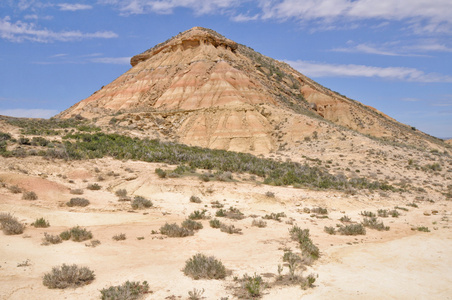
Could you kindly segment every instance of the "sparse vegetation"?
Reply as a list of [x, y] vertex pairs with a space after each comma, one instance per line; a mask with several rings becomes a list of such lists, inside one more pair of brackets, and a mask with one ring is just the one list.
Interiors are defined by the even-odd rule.
[[120, 201], [129, 200], [129, 199], [127, 195], [128, 193], [126, 189], [120, 189], [116, 190], [115, 194], [119, 199]]
[[46, 228], [50, 226], [49, 222], [43, 218], [42, 217], [37, 219], [31, 224], [31, 225], [35, 227], [36, 228]]
[[252, 224], [252, 226], [259, 227], [259, 228], [263, 228], [267, 226], [267, 222], [266, 222], [262, 220], [253, 219]]
[[195, 203], [200, 203], [202, 202], [200, 198], [196, 196], [192, 195], [190, 198], [190, 202]]
[[417, 231], [426, 232], [430, 232], [429, 228], [424, 226], [420, 226], [416, 228]]
[[11, 185], [13, 186], [9, 186], [8, 189], [8, 190], [14, 194], [17, 194], [22, 192], [22, 189], [16, 185]]
[[70, 192], [72, 194], [77, 195], [81, 195], [85, 192], [84, 191], [83, 189], [71, 189]]
[[190, 277], [196, 280], [199, 279], [222, 279], [226, 277], [226, 269], [221, 261], [217, 260], [214, 256], [207, 256], [203, 254], [198, 253], [186, 261], [183, 271], [185, 275]]
[[69, 240], [69, 239], [76, 242], [80, 242], [91, 239], [93, 237], [92, 233], [85, 228], [82, 228], [78, 226], [77, 226], [61, 233], [60, 236], [63, 240]]
[[158, 176], [160, 178], [166, 178], [167, 174], [166, 171], [165, 171], [160, 168], [156, 168], [155, 171], [155, 172]]
[[137, 300], [149, 292], [149, 285], [146, 281], [140, 282], [134, 282], [127, 281], [121, 285], [115, 286], [111, 286], [108, 288], [100, 290], [102, 300]]
[[253, 298], [260, 297], [262, 293], [263, 289], [265, 289], [266, 285], [260, 275], [255, 274], [251, 276], [244, 274], [242, 279], [240, 280], [241, 282], [242, 288], [247, 292], [249, 297]]
[[319, 258], [320, 254], [319, 248], [315, 245], [314, 244], [310, 238], [309, 229], [302, 229], [296, 225], [293, 225], [293, 226], [289, 231], [292, 240], [297, 241], [302, 252], [303, 257], [304, 257], [310, 260], [315, 260]]
[[324, 215], [328, 214], [328, 210], [325, 208], [320, 207], [316, 207], [311, 209], [311, 213], [319, 214]]
[[351, 236], [358, 235], [365, 235], [366, 233], [366, 231], [363, 225], [359, 223], [360, 224], [355, 224], [341, 225], [339, 226], [338, 231], [341, 235], [353, 235]]
[[213, 219], [209, 221], [210, 226], [213, 228], [220, 228], [221, 224], [221, 222], [217, 219]]
[[349, 216], [345, 215], [339, 219], [342, 223], [349, 223], [351, 222], [351, 218]]
[[367, 217], [371, 217], [372, 219], [372, 217], [376, 217], [376, 214], [370, 211], [362, 211], [360, 214], [363, 216]]
[[70, 287], [74, 288], [89, 284], [95, 279], [95, 275], [93, 271], [86, 267], [80, 267], [76, 265], [68, 265], [64, 264], [60, 267], [53, 267], [51, 272], [45, 274], [43, 278], [43, 284], [51, 289], [64, 289]]
[[152, 207], [153, 205], [152, 201], [145, 198], [141, 196], [135, 196], [132, 202], [131, 203], [132, 208], [135, 209], [143, 209]]
[[0, 223], [2, 230], [3, 231], [5, 235], [13, 235], [22, 234], [25, 228], [24, 224], [19, 222], [16, 217], [15, 217], [9, 213], [0, 213]]
[[189, 219], [187, 219], [183, 221], [181, 225], [182, 227], [187, 229], [190, 230], [199, 230], [203, 228], [203, 226], [201, 222], [199, 222]]
[[44, 235], [43, 241], [42, 245], [57, 244], [62, 243], [62, 240], [60, 236], [58, 235], [52, 235], [45, 232]]
[[269, 216], [268, 214], [263, 217], [263, 219], [275, 220], [279, 222], [281, 222], [281, 218], [286, 217], [286, 214], [283, 212], [279, 212], [281, 213], [271, 213]]
[[160, 228], [160, 233], [169, 237], [184, 237], [191, 236], [195, 233], [193, 231], [183, 227], [181, 227], [175, 223], [171, 224], [167, 223], [165, 225]]
[[200, 290], [198, 290], [195, 288], [194, 287], [193, 291], [189, 291], [188, 294], [189, 294], [189, 298], [187, 299], [192, 300], [198, 300], [202, 299], [202, 296], [205, 290], [204, 289]]
[[23, 200], [37, 200], [38, 198], [37, 194], [33, 191], [24, 191], [22, 197]]
[[222, 209], [217, 210], [216, 215], [218, 217], [224, 217], [232, 219], [240, 220], [246, 217], [244, 215], [239, 209], [232, 207], [231, 206], [228, 210]]
[[127, 239], [126, 234], [122, 233], [115, 235], [112, 237], [113, 240], [118, 241], [122, 241]]
[[336, 230], [335, 227], [330, 226], [330, 227], [325, 226], [324, 229], [325, 232], [331, 235], [335, 235], [336, 234]]
[[90, 203], [90, 201], [84, 198], [77, 197], [75, 198], [71, 198], [69, 202], [68, 202], [65, 204], [69, 207], [79, 206], [80, 207], [85, 207], [89, 205]]
[[203, 211], [196, 210], [191, 213], [188, 218], [191, 220], [198, 220], [206, 219], [210, 218], [206, 215], [207, 211], [207, 210], [203, 209], [205, 210], [201, 210]]
[[102, 188], [99, 184], [95, 183], [93, 184], [89, 184], [87, 187], [87, 189], [92, 190], [100, 190]]
[[220, 226], [220, 231], [225, 232], [229, 234], [241, 234], [242, 229], [238, 228], [237, 229], [234, 225], [230, 225], [222, 224]]
[[266, 197], [271, 198], [275, 198], [275, 194], [273, 192], [269, 191], [268, 190], [265, 194]]
[[368, 217], [364, 218], [362, 223], [363, 225], [363, 226], [380, 231], [387, 231], [391, 228], [388, 226], [386, 226], [382, 223], [384, 222], [378, 221], [379, 220], [375, 217], [366, 218]]

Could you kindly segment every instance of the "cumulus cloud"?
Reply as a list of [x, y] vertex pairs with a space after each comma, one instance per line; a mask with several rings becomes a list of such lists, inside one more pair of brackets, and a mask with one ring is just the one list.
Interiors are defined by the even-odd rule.
[[440, 82], [452, 83], [452, 76], [433, 73], [426, 73], [420, 70], [414, 68], [398, 67], [379, 67], [362, 65], [348, 64], [330, 64], [298, 60], [296, 61], [285, 61], [290, 65], [302, 73], [309, 76], [316, 77], [374, 77], [395, 80], [413, 82], [423, 82], [427, 83]]
[[58, 7], [63, 11], [70, 11], [87, 10], [92, 9], [92, 7], [91, 5], [81, 4], [77, 4], [63, 3], [61, 4], [57, 4]]
[[60, 112], [56, 110], [36, 109], [0, 109], [0, 115], [2, 115], [14, 117], [37, 118], [44, 118], [46, 119], [51, 117]]
[[119, 37], [118, 35], [111, 31], [99, 31], [91, 33], [85, 33], [77, 30], [73, 31], [64, 31], [56, 32], [45, 28], [40, 30], [35, 24], [20, 21], [12, 22], [8, 16], [2, 19], [0, 17], [0, 38], [1, 38], [15, 42], [21, 42], [26, 40], [38, 42], [70, 41], [93, 38], [102, 38], [106, 39]]

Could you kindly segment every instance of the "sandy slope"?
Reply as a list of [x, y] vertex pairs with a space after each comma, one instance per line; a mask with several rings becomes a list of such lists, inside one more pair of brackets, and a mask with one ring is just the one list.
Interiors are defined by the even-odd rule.
[[[264, 274], [267, 282], [275, 281], [278, 264], [282, 264], [283, 249], [289, 247], [297, 253], [296, 244], [290, 240], [288, 232], [291, 223], [310, 229], [312, 239], [322, 251], [322, 257], [302, 274], [315, 273], [319, 276], [314, 288], [304, 291], [298, 286], [279, 286], [264, 290], [263, 299], [363, 299], [450, 299], [452, 276], [449, 268], [452, 264], [452, 232], [448, 225], [452, 203], [443, 200], [434, 203], [418, 201], [419, 208], [410, 208], [399, 217], [382, 219], [392, 230], [381, 232], [369, 229], [366, 236], [351, 237], [325, 234], [323, 226], [334, 226], [345, 213], [355, 221], [361, 220], [360, 211], [405, 206], [416, 196], [393, 194], [389, 197], [361, 192], [356, 195], [327, 191], [312, 191], [287, 187], [270, 187], [247, 180], [250, 176], [234, 174], [238, 182], [202, 182], [195, 177], [160, 179], [153, 173], [156, 167], [170, 168], [157, 164], [106, 159], [84, 162], [46, 162], [39, 158], [20, 160], [0, 158], [0, 179], [7, 185], [0, 189], [0, 212], [10, 212], [28, 225], [41, 216], [49, 220], [51, 227], [43, 229], [28, 226], [23, 235], [9, 236], [0, 233], [0, 299], [99, 299], [100, 289], [123, 283], [127, 280], [148, 281], [153, 292], [145, 299], [164, 299], [174, 295], [178, 299], [186, 299], [193, 288], [204, 289], [204, 299], [217, 299], [228, 296], [233, 299], [234, 276], [245, 274]], [[208, 220], [201, 221], [205, 227], [190, 238], [168, 238], [150, 232], [157, 231], [166, 222], [181, 222], [194, 210], [207, 209], [212, 216], [216, 213], [209, 203], [216, 200], [225, 204], [225, 208], [235, 206], [249, 217], [239, 221], [221, 218], [222, 222], [241, 228], [243, 235], [229, 235], [209, 226]], [[92, 284], [77, 289], [51, 290], [42, 285], [42, 275], [61, 263], [76, 264], [90, 267], [97, 276]], [[198, 252], [216, 256], [233, 273], [224, 280], [192, 280], [181, 271], [187, 259]], [[101, 243], [97, 248], [86, 247], [84, 243], [67, 241], [57, 245], [44, 246], [40, 244], [44, 232], [56, 234], [76, 225], [88, 228]], [[153, 200], [154, 208], [132, 212], [129, 202], [119, 202], [113, 192], [124, 188], [132, 195], [143, 195]], [[91, 205], [84, 208], [68, 208], [64, 203], [74, 196], [69, 193], [70, 188], [82, 188]], [[252, 215], [263, 216], [272, 212], [285, 212], [287, 216], [280, 222], [268, 219], [266, 228], [251, 227]], [[21, 194], [13, 194], [6, 188], [14, 184], [36, 192], [40, 198], [35, 201], [21, 200]], [[329, 208], [329, 219], [319, 219], [302, 212], [303, 208], [320, 206]], [[99, 191], [88, 191], [85, 186], [96, 181], [100, 174], [106, 179], [98, 182], [103, 188]], [[410, 230], [414, 226], [428, 226], [432, 232], [427, 233]], [[112, 236], [124, 232], [128, 238], [124, 241], [113, 241]], [[199, 204], [188, 202], [191, 195], [198, 195], [204, 201]], [[267, 191], [275, 192], [276, 198], [265, 197]], [[17, 267], [28, 259], [30, 266]], [[113, 170], [118, 176], [106, 175]], [[431, 214], [431, 210], [438, 210], [438, 214]]]

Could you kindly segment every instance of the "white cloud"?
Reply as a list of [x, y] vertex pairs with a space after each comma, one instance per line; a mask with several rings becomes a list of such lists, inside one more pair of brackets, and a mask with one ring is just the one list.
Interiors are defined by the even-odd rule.
[[81, 4], [77, 4], [63, 3], [61, 4], [57, 4], [58, 7], [63, 11], [70, 11], [87, 10], [92, 9], [92, 7], [91, 5]]
[[90, 61], [95, 63], [114, 64], [122, 64], [126, 65], [130, 64], [130, 61], [131, 57], [98, 57], [100, 58], [96, 58], [90, 59]]
[[220, 11], [238, 6], [242, 1], [237, 0], [100, 0], [100, 3], [115, 5], [125, 14], [141, 14], [150, 13], [169, 14], [178, 8], [187, 8], [193, 10], [198, 15], [222, 12]]
[[99, 31], [92, 33], [85, 33], [78, 31], [67, 31], [55, 32], [46, 28], [42, 29], [38, 29], [35, 24], [18, 21], [14, 23], [10, 22], [9, 16], [2, 19], [0, 17], [0, 38], [6, 39], [15, 42], [21, 42], [25, 40], [40, 42], [67, 41], [71, 41], [92, 38], [115, 38], [119, 36], [115, 33], [110, 31]]
[[400, 54], [382, 49], [380, 49], [372, 45], [360, 44], [357, 45], [352, 47], [346, 48], [339, 48], [333, 49], [333, 51], [340, 52], [361, 53], [372, 54], [390, 56], [398, 56], [402, 54]]
[[238, 22], [242, 22], [253, 21], [258, 20], [259, 16], [259, 14], [254, 14], [256, 15], [251, 16], [244, 14], [241, 14], [234, 16], [230, 19], [233, 21]]
[[348, 64], [332, 64], [313, 62], [299, 60], [297, 61], [285, 61], [290, 65], [302, 73], [309, 76], [316, 77], [374, 77], [392, 80], [415, 82], [423, 82], [427, 83], [440, 82], [452, 83], [452, 76], [433, 73], [426, 73], [415, 68], [397, 67], [378, 67], [362, 65]]
[[36, 109], [0, 109], [0, 115], [15, 117], [37, 118], [50, 118], [60, 112], [56, 110]]

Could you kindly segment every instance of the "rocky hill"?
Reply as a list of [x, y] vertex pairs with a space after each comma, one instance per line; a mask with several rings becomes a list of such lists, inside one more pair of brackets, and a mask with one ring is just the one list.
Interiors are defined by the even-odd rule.
[[66, 118], [78, 116], [96, 120], [97, 124], [107, 127], [114, 125], [133, 134], [210, 148], [265, 154], [279, 150], [293, 149], [305, 139], [324, 137], [331, 139], [349, 139], [361, 143], [365, 135], [387, 141], [413, 145], [425, 148], [444, 148], [444, 143], [409, 126], [400, 123], [373, 108], [357, 102], [324, 87], [295, 70], [288, 65], [265, 56], [250, 48], [232, 41], [209, 29], [195, 27], [131, 58], [131, 69], [89, 97], [56, 116]]

